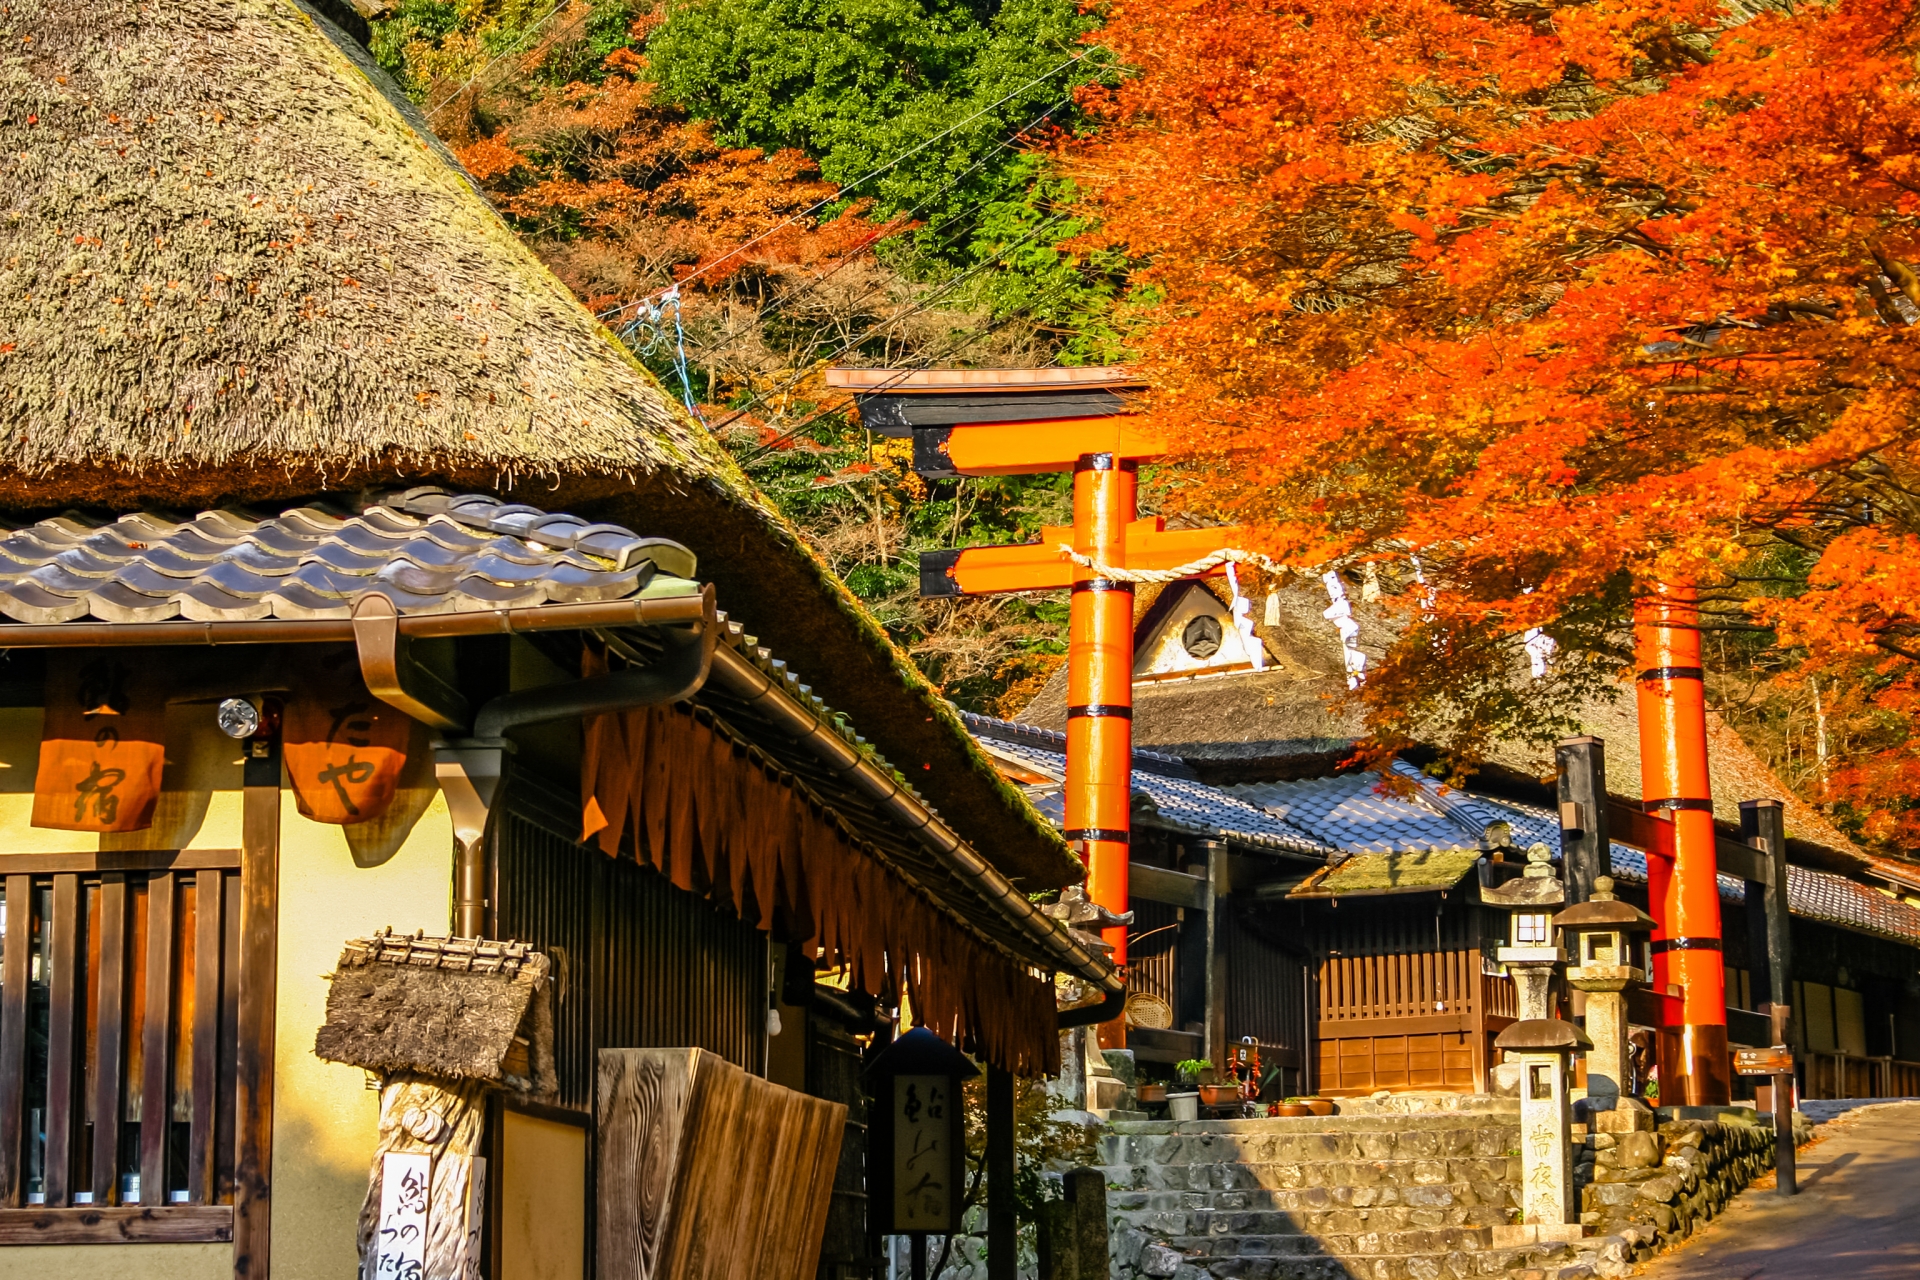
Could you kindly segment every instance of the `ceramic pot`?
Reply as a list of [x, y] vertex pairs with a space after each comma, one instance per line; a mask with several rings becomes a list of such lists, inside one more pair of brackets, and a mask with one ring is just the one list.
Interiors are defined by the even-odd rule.
[[1237, 1085], [1218, 1084], [1210, 1085], [1203, 1084], [1199, 1088], [1200, 1099], [1207, 1106], [1226, 1106], [1238, 1101], [1239, 1089]]
[[1303, 1100], [1313, 1116], [1329, 1116], [1333, 1114], [1334, 1108], [1333, 1099], [1317, 1097]]
[[1306, 1103], [1288, 1102], [1283, 1102], [1277, 1105], [1278, 1115], [1282, 1117], [1303, 1117], [1313, 1114]]
[[1163, 1084], [1141, 1084], [1136, 1086], [1135, 1095], [1137, 1102], [1145, 1104], [1157, 1104], [1166, 1102], [1168, 1094], [1167, 1086]]
[[1198, 1120], [1199, 1094], [1192, 1092], [1168, 1093], [1166, 1101], [1169, 1109], [1169, 1117], [1173, 1122]]

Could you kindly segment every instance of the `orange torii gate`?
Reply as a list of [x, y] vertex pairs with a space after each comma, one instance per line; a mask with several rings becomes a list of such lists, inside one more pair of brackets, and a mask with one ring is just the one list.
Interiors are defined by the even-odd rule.
[[[903, 371], [841, 368], [827, 371], [827, 385], [853, 393], [864, 425], [879, 435], [912, 440], [914, 471], [927, 479], [1073, 471], [1073, 526], [1043, 528], [1039, 544], [975, 547], [922, 554], [921, 594], [929, 598], [1071, 588], [1065, 834], [1084, 849], [1090, 900], [1118, 914], [1128, 911], [1134, 582], [1101, 571], [1160, 572], [1189, 567], [1233, 546], [1236, 526], [1167, 531], [1159, 519], [1137, 519], [1136, 466], [1165, 454], [1164, 444], [1132, 418], [1126, 394], [1145, 385], [1122, 368]], [[1663, 995], [1662, 1073], [1676, 1097], [1692, 1105], [1724, 1105], [1730, 1094], [1714, 824], [1710, 795], [1698, 607], [1690, 587], [1659, 587], [1635, 610], [1643, 811], [1672, 825], [1671, 837], [1648, 849], [1650, 914], [1660, 923], [1653, 938], [1655, 992]], [[1104, 930], [1117, 964], [1126, 962], [1126, 928]], [[1189, 576], [1222, 572], [1219, 563]]]
[[[921, 558], [921, 594], [933, 597], [1069, 589], [1067, 776], [1064, 793], [1066, 837], [1083, 848], [1091, 901], [1118, 914], [1128, 911], [1134, 581], [1101, 575], [1103, 570], [1164, 571], [1188, 566], [1232, 545], [1233, 527], [1167, 531], [1160, 520], [1136, 518], [1137, 464], [1163, 455], [1164, 445], [1131, 418], [1126, 393], [1143, 385], [1123, 368], [946, 370], [906, 373], [881, 369], [832, 369], [827, 385], [854, 393], [863, 424], [880, 435], [913, 440], [913, 469], [926, 479], [1073, 471], [1073, 526], [1045, 527], [1039, 544], [977, 547], [926, 553]], [[1103, 931], [1117, 964], [1126, 962], [1126, 929], [1114, 926]]]

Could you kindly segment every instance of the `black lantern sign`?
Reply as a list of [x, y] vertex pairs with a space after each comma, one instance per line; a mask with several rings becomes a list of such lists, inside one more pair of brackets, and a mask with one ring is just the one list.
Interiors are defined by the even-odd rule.
[[965, 1181], [963, 1082], [978, 1075], [978, 1069], [962, 1054], [924, 1026], [906, 1032], [874, 1058], [865, 1075], [872, 1102], [868, 1177], [871, 1230], [883, 1234], [949, 1234], [960, 1230]]

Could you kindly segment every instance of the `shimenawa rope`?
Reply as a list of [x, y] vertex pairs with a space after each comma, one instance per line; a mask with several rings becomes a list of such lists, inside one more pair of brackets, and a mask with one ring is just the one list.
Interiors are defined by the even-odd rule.
[[1069, 544], [1057, 544], [1057, 549], [1077, 565], [1091, 569], [1104, 579], [1141, 583], [1165, 583], [1205, 573], [1225, 563], [1249, 563], [1276, 574], [1287, 572], [1286, 566], [1258, 553], [1234, 549], [1222, 549], [1189, 563], [1168, 570], [1130, 570], [1102, 564], [1094, 558], [1076, 553]]

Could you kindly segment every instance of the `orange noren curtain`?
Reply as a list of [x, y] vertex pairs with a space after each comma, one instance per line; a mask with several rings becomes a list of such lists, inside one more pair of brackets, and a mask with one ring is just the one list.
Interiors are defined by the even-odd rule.
[[764, 929], [802, 940], [808, 952], [848, 966], [854, 982], [875, 996], [892, 986], [906, 992], [921, 1021], [955, 1044], [971, 1036], [988, 1059], [1023, 1076], [1058, 1074], [1060, 1058], [1052, 984], [984, 943], [886, 866], [878, 852], [849, 834], [760, 753], [730, 737], [703, 711], [672, 705], [588, 718], [583, 755], [584, 839], [594, 841], [610, 857], [625, 852], [680, 887], [724, 904]]

